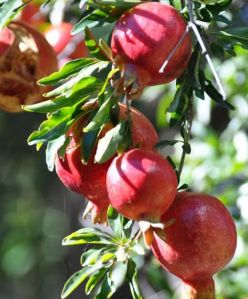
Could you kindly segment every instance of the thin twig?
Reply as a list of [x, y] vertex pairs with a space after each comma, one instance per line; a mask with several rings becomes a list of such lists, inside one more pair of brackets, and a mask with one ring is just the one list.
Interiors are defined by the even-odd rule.
[[205, 57], [214, 76], [216, 82], [218, 86], [220, 92], [224, 100], [226, 99], [226, 95], [219, 76], [214, 66], [210, 56], [204, 42], [204, 38], [201, 35], [196, 25], [193, 13], [193, 9], [191, 0], [187, 0], [187, 3], [190, 20], [188, 23], [189, 28], [193, 31], [197, 39], [202, 50], [202, 53]]
[[125, 99], [126, 105], [127, 111], [126, 109], [127, 115], [127, 117], [130, 128], [130, 132], [131, 132], [130, 136], [131, 136], [130, 138], [131, 148], [133, 148], [132, 131], [132, 121], [131, 114], [130, 103], [128, 98], [126, 94], [125, 95]]
[[189, 100], [189, 105], [186, 116], [185, 117], [184, 125], [186, 130], [184, 137], [183, 135], [184, 142], [182, 154], [178, 170], [178, 174], [179, 180], [182, 172], [186, 156], [187, 152], [185, 148], [185, 145], [188, 145], [189, 143], [193, 119], [193, 100], [192, 95]]
[[178, 172], [178, 177], [180, 180], [180, 178], [183, 168], [186, 156], [186, 151], [183, 149], [181, 158], [178, 170], [177, 174]]
[[175, 54], [177, 50], [181, 45], [185, 39], [189, 31], [189, 26], [187, 26], [186, 29], [176, 45], [170, 53], [165, 61], [161, 67], [159, 71], [159, 73], [163, 73], [165, 70], [165, 69], [169, 62]]

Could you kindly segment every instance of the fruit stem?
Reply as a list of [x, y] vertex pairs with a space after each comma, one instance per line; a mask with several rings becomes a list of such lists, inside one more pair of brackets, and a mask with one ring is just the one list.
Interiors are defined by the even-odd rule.
[[187, 0], [187, 4], [189, 15], [190, 21], [188, 22], [188, 26], [194, 33], [198, 41], [202, 51], [202, 55], [205, 56], [205, 60], [206, 59], [213, 74], [216, 82], [218, 86], [220, 92], [224, 100], [226, 100], [226, 96], [225, 91], [223, 87], [219, 76], [215, 68], [208, 51], [205, 45], [205, 43], [204, 39], [201, 35], [196, 25], [194, 17], [193, 12], [192, 0]]
[[213, 278], [208, 278], [206, 279], [198, 280], [183, 282], [183, 299], [214, 299], [216, 298], [215, 293], [215, 284]]

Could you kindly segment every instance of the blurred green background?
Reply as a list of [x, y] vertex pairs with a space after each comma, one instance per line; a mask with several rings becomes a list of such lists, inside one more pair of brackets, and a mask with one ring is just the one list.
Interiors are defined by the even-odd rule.
[[[79, 196], [65, 189], [54, 173], [50, 173], [46, 168], [44, 151], [36, 152], [34, 148], [28, 147], [26, 140], [30, 132], [37, 128], [42, 118], [38, 115], [26, 113], [18, 114], [11, 114], [0, 112], [0, 259], [0, 299], [58, 299], [64, 283], [69, 276], [80, 268], [79, 258], [84, 248], [80, 247], [62, 248], [61, 243], [62, 238], [82, 226], [81, 217], [86, 203]], [[236, 110], [230, 113], [225, 109], [215, 105], [209, 100], [195, 100], [195, 116], [192, 131], [192, 154], [187, 156], [181, 182], [189, 184], [192, 190], [206, 192], [218, 197], [227, 205], [235, 220], [238, 232], [238, 247], [234, 258], [229, 266], [216, 277], [218, 299], [248, 299], [248, 132], [248, 52], [237, 48], [238, 54], [236, 58], [226, 57], [220, 60], [215, 59], [215, 64], [222, 80], [230, 102], [235, 106]], [[181, 282], [162, 270], [149, 252], [145, 258], [140, 260], [139, 278], [141, 289], [145, 299], [176, 298]], [[165, 87], [150, 88], [146, 90], [141, 101], [132, 103], [150, 118], [158, 130], [161, 140], [177, 138], [178, 130], [169, 128], [165, 110], [172, 99], [175, 88], [174, 83]], [[236, 1], [230, 14], [226, 14], [238, 26], [248, 26], [248, 4], [243, 1]], [[170, 154], [177, 163], [180, 159], [181, 149], [179, 145], [172, 148], [166, 148], [165, 153]], [[113, 298], [125, 299], [131, 297], [128, 286], [124, 285]], [[69, 298], [87, 298], [82, 287]]]

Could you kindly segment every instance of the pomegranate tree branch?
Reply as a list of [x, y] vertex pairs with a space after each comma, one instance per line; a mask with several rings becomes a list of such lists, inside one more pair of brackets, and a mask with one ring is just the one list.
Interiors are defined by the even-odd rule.
[[224, 100], [226, 99], [226, 95], [219, 76], [215, 68], [208, 51], [205, 45], [204, 39], [201, 35], [196, 25], [196, 24], [193, 13], [192, 1], [191, 0], [187, 0], [187, 3], [190, 21], [188, 23], [188, 27], [193, 31], [202, 50], [202, 54], [205, 58], [206, 59], [213, 74], [216, 82], [218, 86], [220, 92]]

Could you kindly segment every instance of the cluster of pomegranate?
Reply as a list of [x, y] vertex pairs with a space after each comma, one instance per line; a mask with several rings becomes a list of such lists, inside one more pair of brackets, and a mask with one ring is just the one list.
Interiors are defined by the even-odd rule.
[[[106, 212], [109, 205], [113, 206], [119, 213], [132, 220], [139, 221], [158, 222], [164, 224], [164, 229], [154, 229], [151, 248], [154, 255], [166, 270], [181, 278], [184, 283], [184, 299], [215, 299], [215, 290], [213, 275], [219, 271], [231, 260], [236, 248], [236, 232], [234, 223], [231, 216], [226, 208], [217, 198], [204, 194], [188, 192], [177, 192], [177, 176], [170, 163], [157, 152], [154, 147], [158, 139], [155, 129], [146, 117], [132, 107], [131, 111], [132, 127], [132, 143], [140, 146], [117, 156], [102, 164], [94, 164], [94, 154], [87, 164], [82, 164], [80, 143], [83, 139], [83, 129], [87, 122], [87, 117], [82, 117], [76, 121], [69, 132], [70, 142], [63, 159], [57, 155], [56, 164], [56, 171], [60, 179], [66, 187], [80, 194], [90, 201], [90, 207], [92, 214], [93, 222], [102, 223], [106, 221]], [[119, 103], [119, 120], [126, 119], [126, 107]], [[98, 138], [103, 137], [111, 127], [108, 123]]]
[[[144, 221], [163, 224], [163, 229], [154, 227], [151, 248], [154, 255], [166, 270], [181, 278], [184, 283], [184, 299], [215, 299], [215, 289], [213, 275], [222, 269], [232, 259], [236, 246], [236, 229], [231, 216], [223, 204], [213, 196], [197, 193], [176, 191], [178, 183], [176, 174], [170, 163], [156, 151], [155, 146], [158, 140], [157, 133], [147, 118], [135, 109], [131, 108], [131, 136], [134, 147], [101, 164], [94, 163], [94, 157], [96, 150], [96, 145], [89, 162], [85, 165], [81, 160], [81, 144], [84, 140], [83, 129], [88, 123], [86, 115], [75, 121], [68, 133], [70, 141], [63, 158], [57, 155], [56, 162], [56, 171], [60, 179], [67, 188], [79, 193], [90, 202], [89, 208], [92, 212], [93, 223], [105, 223], [107, 207], [111, 204], [120, 214], [134, 221]], [[181, 75], [186, 66], [191, 54], [191, 41], [188, 34], [179, 42], [186, 29], [185, 21], [179, 13], [171, 6], [155, 2], [147, 2], [136, 6], [123, 14], [117, 23], [113, 31], [111, 46], [116, 64], [123, 72], [123, 76], [119, 81], [127, 96], [134, 97], [141, 92], [145, 86], [170, 82]], [[119, 104], [119, 121], [127, 118], [125, 105]], [[176, 46], [176, 51], [170, 58], [164, 72], [158, 71]], [[106, 124], [97, 139], [101, 138], [112, 128], [112, 124]]]

